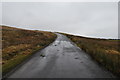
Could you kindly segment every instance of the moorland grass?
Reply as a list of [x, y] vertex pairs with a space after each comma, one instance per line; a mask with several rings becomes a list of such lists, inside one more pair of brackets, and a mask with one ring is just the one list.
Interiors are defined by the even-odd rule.
[[68, 34], [62, 33], [63, 34], [67, 36], [69, 38], [75, 43], [76, 43], [78, 47], [79, 47], [87, 53], [91, 55], [91, 57], [106, 68], [110, 71], [117, 75], [118, 76], [120, 76], [120, 40], [110, 39], [111, 40], [107, 39], [104, 39], [90, 38], [80, 36], [76, 36]]
[[9, 72], [16, 67], [16, 66], [20, 64], [30, 56], [36, 52], [37, 51], [45, 47], [51, 43], [56, 39], [56, 35], [51, 32], [42, 31], [28, 30], [20, 29], [6, 26], [0, 26], [1, 27], [2, 27], [2, 72], [3, 76]]

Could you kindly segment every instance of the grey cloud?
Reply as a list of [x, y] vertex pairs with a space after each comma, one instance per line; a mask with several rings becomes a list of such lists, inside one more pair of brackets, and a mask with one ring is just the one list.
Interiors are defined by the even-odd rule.
[[84, 3], [80, 2], [76, 3], [74, 2], [60, 3], [62, 2], [57, 3], [53, 2], [48, 2], [44, 3], [44, 2], [35, 3], [31, 3], [27, 2], [22, 3], [15, 3], [10, 2], [12, 3], [3, 3], [3, 24], [14, 26], [22, 28], [33, 29], [44, 30], [53, 31], [57, 31], [69, 33], [86, 36], [93, 37], [112, 38], [118, 38], [118, 20], [118, 12], [117, 3], [107, 2], [99, 2], [101, 3], [93, 2], [89, 3], [89, 2]]

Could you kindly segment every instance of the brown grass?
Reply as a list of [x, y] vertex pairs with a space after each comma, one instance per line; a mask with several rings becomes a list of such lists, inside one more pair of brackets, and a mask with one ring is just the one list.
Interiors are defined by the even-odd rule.
[[53, 42], [56, 38], [56, 35], [51, 32], [40, 31], [28, 30], [20, 29], [6, 26], [0, 26], [1, 27], [2, 27], [2, 65], [3, 69], [2, 67], [3, 72], [2, 70], [3, 75], [4, 75], [10, 71], [23, 61], [31, 55], [37, 51], [45, 47], [49, 44]]
[[85, 37], [77, 36], [67, 34], [63, 34], [66, 35], [68, 37], [75, 43], [83, 50], [87, 53], [91, 55], [93, 58], [94, 59], [97, 61], [109, 70], [118, 76], [120, 76], [120, 40], [113, 40], [105, 39], [89, 38]]

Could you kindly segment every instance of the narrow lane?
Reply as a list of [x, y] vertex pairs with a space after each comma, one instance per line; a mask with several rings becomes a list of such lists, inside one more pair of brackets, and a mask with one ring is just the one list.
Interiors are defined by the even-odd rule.
[[[56, 33], [58, 37], [57, 37], [56, 41], [49, 46], [42, 50], [38, 52], [27, 62], [17, 70], [8, 77], [11, 78], [109, 78], [114, 77], [111, 73], [102, 68], [94, 61], [90, 58], [88, 54], [84, 52], [79, 48], [65, 36], [61, 34]], [[41, 55], [42, 53], [42, 57]]]

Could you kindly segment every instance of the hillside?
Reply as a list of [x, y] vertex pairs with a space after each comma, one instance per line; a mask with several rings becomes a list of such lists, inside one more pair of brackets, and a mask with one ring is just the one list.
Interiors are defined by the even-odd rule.
[[61, 33], [67, 36], [69, 38], [75, 43], [76, 43], [76, 45], [82, 49], [82, 50], [91, 55], [91, 57], [99, 63], [101, 64], [109, 70], [115, 74], [119, 76], [120, 76], [120, 40], [115, 39], [111, 40], [113, 39], [102, 39], [94, 38], [90, 38], [79, 36], [72, 35], [63, 33]]
[[2, 70], [3, 75], [4, 75], [14, 68], [16, 67], [14, 66], [16, 66], [26, 59], [31, 55], [35, 53], [37, 51], [45, 47], [51, 43], [56, 39], [56, 35], [51, 32], [40, 31], [28, 30], [20, 29], [6, 26], [0, 26], [1, 27], [2, 27], [2, 65], [3, 69], [2, 67], [3, 72]]
[[[16, 28], [5, 26], [0, 26], [1, 29], [2, 27], [2, 62], [1, 60], [2, 66], [2, 71], [3, 75], [4, 75], [9, 72], [13, 69], [18, 65], [20, 64], [31, 56], [39, 50], [43, 49], [44, 48], [54, 41], [56, 39], [56, 35], [51, 32], [42, 31], [32, 30], [28, 30]], [[106, 39], [90, 38], [86, 37], [78, 36], [62, 33], [60, 33], [65, 35], [79, 47], [84, 51], [87, 53], [95, 60], [100, 64], [102, 65], [110, 71], [119, 76], [120, 76], [120, 48], [119, 50], [120, 44], [120, 40], [110, 39]], [[39, 56], [44, 57], [44, 55], [42, 54]], [[58, 52], [55, 52], [55, 54], [59, 52], [60, 50], [57, 50]], [[59, 45], [53, 45], [56, 46], [61, 46]], [[54, 48], [53, 51], [55, 51]], [[64, 48], [67, 49], [69, 48]], [[83, 63], [82, 61], [81, 64]], [[64, 38], [63, 36], [62, 38]], [[61, 47], [59, 48], [61, 49]], [[72, 50], [71, 48], [70, 50]]]

